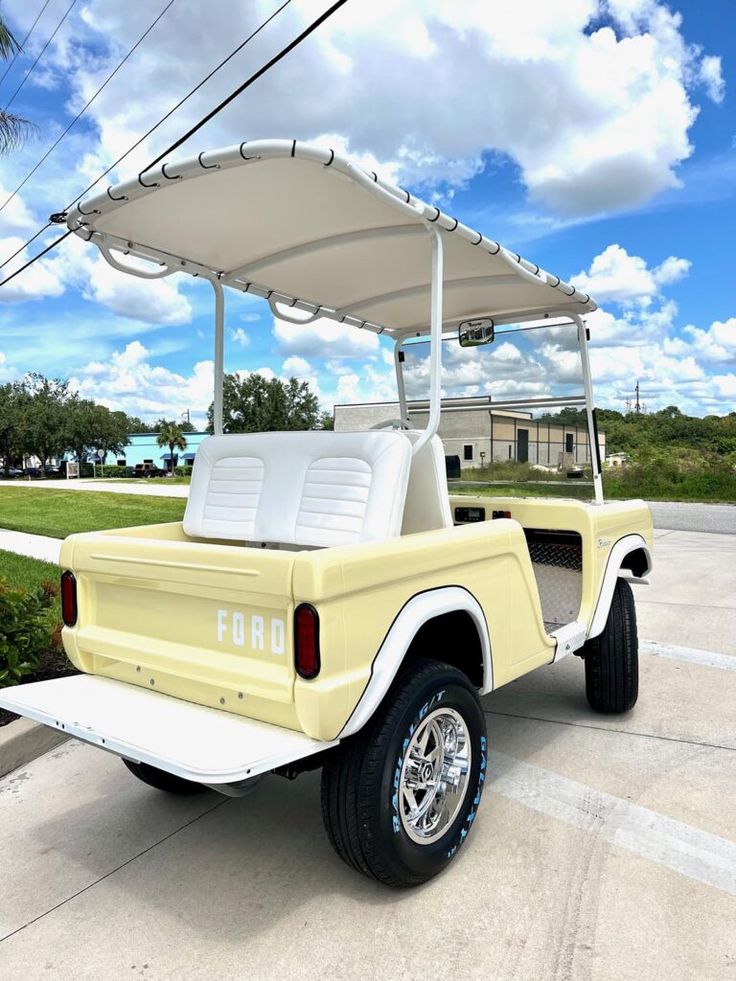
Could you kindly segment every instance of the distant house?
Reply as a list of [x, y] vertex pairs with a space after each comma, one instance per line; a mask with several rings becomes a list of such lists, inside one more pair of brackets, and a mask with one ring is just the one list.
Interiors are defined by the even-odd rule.
[[[509, 460], [557, 468], [562, 458], [569, 465], [583, 465], [590, 460], [588, 431], [585, 426], [566, 425], [536, 419], [528, 412], [495, 409], [488, 398], [443, 398], [439, 430], [446, 456], [458, 456], [462, 468], [476, 467]], [[399, 417], [400, 412], [398, 402], [336, 405], [334, 411], [334, 427], [336, 431], [365, 430], [378, 423]], [[412, 427], [424, 429], [428, 421], [426, 402], [408, 402], [408, 409]], [[598, 432], [601, 457], [605, 457], [605, 434]]]

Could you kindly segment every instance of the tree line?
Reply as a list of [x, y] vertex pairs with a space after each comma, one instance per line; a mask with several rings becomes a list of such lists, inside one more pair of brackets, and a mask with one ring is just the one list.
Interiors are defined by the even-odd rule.
[[0, 385], [0, 456], [5, 467], [18, 465], [27, 457], [36, 457], [43, 467], [52, 460], [61, 458], [69, 451], [81, 463], [91, 452], [100, 451], [119, 453], [128, 442], [130, 420], [124, 412], [114, 412], [71, 391], [67, 380], [49, 379], [38, 373], [31, 373], [21, 380]]
[[[238, 433], [294, 430], [333, 429], [333, 418], [330, 412], [321, 412], [317, 395], [311, 389], [308, 381], [300, 381], [293, 377], [285, 381], [275, 378], [268, 379], [256, 373], [243, 377], [235, 374], [225, 374], [223, 384], [223, 429], [225, 433]], [[213, 432], [213, 403], [208, 410], [208, 431]]]
[[[723, 416], [692, 417], [685, 414], [676, 406], [668, 406], [655, 412], [639, 413], [632, 412], [622, 413], [614, 410], [598, 409], [596, 414], [599, 430], [606, 435], [606, 453], [625, 452], [635, 459], [665, 450], [688, 451], [721, 458], [725, 461], [736, 463], [736, 411]], [[546, 414], [540, 418], [567, 425], [582, 427], [586, 425], [584, 411], [567, 408], [555, 414]]]
[[[160, 445], [169, 446], [171, 454], [186, 447], [186, 434], [197, 430], [189, 421], [174, 421], [161, 418], [151, 423], [121, 411], [113, 411], [71, 390], [68, 380], [50, 379], [38, 373], [32, 373], [20, 380], [0, 385], [0, 463], [3, 468], [21, 466], [28, 457], [37, 458], [41, 467], [70, 453], [80, 464], [100, 451], [120, 455], [128, 443], [130, 434], [147, 433], [165, 436]], [[320, 411], [318, 400], [307, 381], [270, 379], [254, 374], [242, 379], [234, 374], [224, 376], [224, 428], [227, 433], [332, 428], [332, 415]], [[212, 432], [212, 405], [209, 411], [209, 431]]]

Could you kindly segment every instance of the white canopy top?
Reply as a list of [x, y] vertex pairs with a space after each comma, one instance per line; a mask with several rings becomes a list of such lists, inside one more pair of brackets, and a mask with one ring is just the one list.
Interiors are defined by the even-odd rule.
[[427, 332], [430, 318], [431, 236], [426, 233], [428, 223], [444, 232], [444, 326], [450, 326], [467, 319], [528, 320], [550, 315], [590, 312], [596, 308], [590, 297], [404, 190], [390, 185], [329, 150], [291, 141], [259, 141], [210, 152], [176, 163], [166, 163], [77, 205], [68, 215], [67, 225], [86, 240], [95, 242], [110, 260], [126, 265], [120, 253], [156, 261], [155, 277], [178, 271], [217, 277], [225, 285], [266, 297], [280, 315], [287, 306], [393, 336]]

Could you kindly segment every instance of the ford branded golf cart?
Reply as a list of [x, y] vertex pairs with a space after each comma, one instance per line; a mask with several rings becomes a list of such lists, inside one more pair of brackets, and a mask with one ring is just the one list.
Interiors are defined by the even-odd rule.
[[[161, 790], [187, 794], [206, 787], [237, 796], [268, 771], [290, 776], [321, 766], [323, 815], [329, 838], [340, 857], [357, 870], [395, 887], [422, 883], [448, 865], [470, 832], [481, 800], [489, 755], [481, 696], [545, 664], [578, 654], [590, 706], [601, 712], [626, 712], [637, 698], [637, 632], [630, 580], [644, 578], [651, 567], [652, 518], [643, 502], [604, 503], [584, 316], [596, 307], [590, 297], [437, 209], [327, 150], [289, 141], [251, 142], [162, 166], [79, 204], [67, 217], [69, 229], [95, 245], [112, 267], [149, 280], [183, 273], [209, 281], [215, 296], [214, 433], [198, 449], [184, 521], [70, 536], [61, 551], [64, 646], [81, 675], [0, 691], [0, 705], [116, 754], [139, 779]], [[537, 330], [546, 322], [571, 331], [582, 368], [581, 393], [493, 402], [508, 413], [572, 406], [584, 413], [593, 499], [449, 496], [440, 427], [443, 351], [492, 349], [504, 328]], [[224, 288], [264, 297], [279, 318], [304, 325], [328, 317], [342, 330], [383, 333], [394, 345], [398, 412], [361, 432], [308, 431], [223, 435]], [[425, 343], [428, 395], [421, 419], [408, 402], [404, 373], [411, 344]]]

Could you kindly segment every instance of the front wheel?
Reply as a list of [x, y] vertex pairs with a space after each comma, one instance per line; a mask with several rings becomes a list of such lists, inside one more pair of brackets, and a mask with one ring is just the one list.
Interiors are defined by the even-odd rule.
[[621, 713], [630, 710], [638, 699], [638, 642], [636, 612], [632, 590], [628, 582], [618, 578], [605, 627], [599, 637], [587, 642], [583, 650], [587, 700], [593, 709], [602, 713]]
[[322, 813], [328, 836], [338, 855], [351, 867], [390, 886], [416, 886], [438, 874], [452, 859], [472, 828], [484, 785], [486, 770], [486, 721], [476, 692], [467, 677], [449, 665], [412, 657], [404, 665], [369, 724], [343, 744], [340, 751], [322, 770]]

